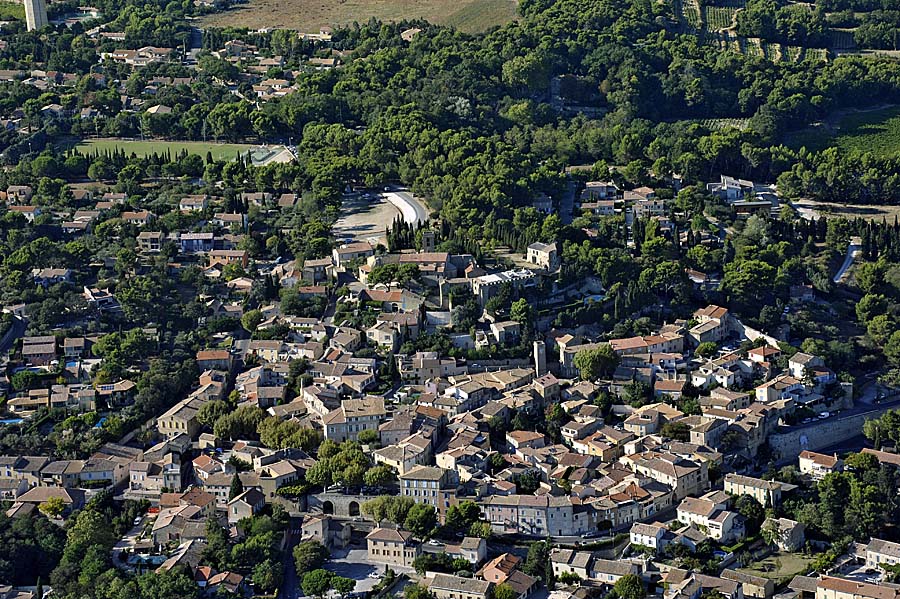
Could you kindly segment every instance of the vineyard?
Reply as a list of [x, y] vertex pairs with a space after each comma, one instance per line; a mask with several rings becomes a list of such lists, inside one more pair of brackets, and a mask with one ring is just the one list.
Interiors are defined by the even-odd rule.
[[[789, 46], [775, 42], [767, 42], [757, 38], [746, 38], [736, 35], [734, 31], [737, 13], [746, 6], [746, 0], [716, 0], [716, 4], [701, 4], [703, 0], [673, 0], [675, 12], [683, 31], [696, 34], [705, 42], [722, 51], [729, 51], [749, 56], [762, 58], [775, 62], [827, 61], [829, 57], [829, 50], [820, 48], [808, 48], [796, 46]], [[836, 51], [855, 49], [852, 30], [831, 30], [832, 47]]]
[[896, 156], [900, 151], [900, 107], [894, 106], [872, 110], [855, 112], [844, 114], [833, 122], [808, 128], [789, 137], [787, 142], [790, 147], [795, 148], [805, 147], [811, 150], [820, 150], [830, 147], [836, 147], [845, 152], [868, 152], [881, 156]]
[[693, 121], [705, 128], [713, 131], [718, 130], [722, 130], [730, 128], [735, 128], [741, 130], [747, 129], [750, 120], [746, 118], [719, 118], [717, 119], [704, 119]]
[[731, 28], [734, 23], [734, 19], [738, 9], [737, 8], [720, 6], [703, 6], [704, 17], [704, 21], [708, 30], [718, 31]]
[[687, 25], [688, 29], [699, 32], [703, 30], [703, 25], [700, 5], [698, 0], [682, 0], [681, 5], [683, 22]]
[[830, 32], [831, 42], [831, 46], [835, 51], [848, 50], [852, 50], [856, 49], [856, 44], [854, 40], [853, 30], [845, 29], [832, 29]]

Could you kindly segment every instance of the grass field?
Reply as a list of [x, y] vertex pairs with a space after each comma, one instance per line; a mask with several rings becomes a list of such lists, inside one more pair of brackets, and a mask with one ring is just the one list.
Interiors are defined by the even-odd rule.
[[0, 0], [0, 20], [4, 21], [11, 20], [16, 20], [25, 21], [25, 13], [24, 4], [20, 2], [11, 2], [3, 0]]
[[739, 571], [775, 580], [787, 578], [803, 573], [812, 561], [812, 558], [800, 554], [780, 552], [777, 552], [762, 560], [752, 563], [748, 567], [739, 569]]
[[492, 26], [506, 23], [516, 19], [517, 0], [477, 0], [466, 5], [450, 15], [442, 23], [452, 26], [462, 31], [472, 33], [482, 31]]
[[473, 33], [483, 31], [493, 26], [508, 23], [516, 18], [517, 1], [513, 0], [344, 0], [337, 2], [322, 0], [248, 0], [247, 4], [239, 4], [230, 10], [210, 15], [203, 20], [204, 26], [230, 26], [256, 28], [290, 28], [305, 32], [316, 32], [322, 26], [346, 25], [355, 22], [366, 23], [372, 16], [384, 21], [423, 19], [436, 24], [452, 25], [463, 31]]
[[205, 157], [209, 151], [215, 160], [234, 160], [239, 153], [245, 153], [258, 147], [247, 144], [221, 144], [185, 141], [146, 141], [110, 139], [80, 141], [75, 147], [83, 153], [104, 152], [119, 149], [131, 154], [142, 156], [170, 151], [173, 155], [183, 150]]
[[900, 154], [900, 107], [896, 106], [870, 111], [850, 113], [841, 116], [833, 122], [827, 122], [814, 128], [808, 129], [793, 135], [788, 140], [788, 145], [795, 148], [806, 147], [811, 150], [819, 150], [829, 147], [836, 147], [845, 151], [864, 151], [883, 156], [892, 156]]

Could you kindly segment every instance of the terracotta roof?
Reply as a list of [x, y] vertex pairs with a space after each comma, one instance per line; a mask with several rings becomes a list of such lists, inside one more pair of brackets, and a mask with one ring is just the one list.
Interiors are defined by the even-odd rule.
[[900, 589], [894, 588], [889, 588], [883, 585], [865, 583], [839, 578], [827, 576], [823, 576], [819, 581], [817, 587], [842, 593], [853, 595], [855, 597], [878, 599], [896, 599], [900, 598]]
[[400, 543], [405, 544], [411, 540], [413, 536], [411, 532], [390, 528], [379, 528], [381, 527], [375, 529], [366, 536], [366, 540], [372, 540], [376, 541]]
[[829, 468], [833, 468], [837, 465], [838, 461], [837, 457], [805, 450], [799, 454], [799, 459], [808, 459], [819, 465]]

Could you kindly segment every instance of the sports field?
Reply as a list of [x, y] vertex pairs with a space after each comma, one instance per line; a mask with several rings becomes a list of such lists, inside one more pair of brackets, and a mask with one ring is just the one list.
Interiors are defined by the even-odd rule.
[[107, 139], [92, 139], [79, 142], [76, 146], [79, 151], [88, 154], [96, 152], [112, 151], [119, 149], [130, 155], [144, 156], [156, 153], [172, 152], [173, 155], [185, 150], [189, 153], [199, 155], [205, 158], [208, 152], [212, 154], [214, 160], [234, 160], [240, 154], [245, 154], [249, 151], [253, 152], [254, 162], [266, 162], [285, 149], [281, 146], [271, 146], [265, 148], [249, 144], [232, 144], [185, 141], [137, 140]]
[[882, 156], [895, 156], [900, 154], [900, 105], [873, 110], [853, 112], [840, 115], [820, 125], [800, 132], [789, 137], [788, 145], [794, 148], [805, 147], [811, 150], [819, 150], [829, 147], [836, 147], [847, 152], [854, 151], [868, 152]]
[[451, 25], [465, 32], [474, 33], [483, 31], [495, 25], [501, 25], [516, 19], [517, 0], [343, 0], [336, 2], [321, 0], [249, 0], [243, 4], [237, 4], [232, 9], [207, 16], [203, 20], [204, 26], [225, 26], [257, 28], [289, 28], [304, 32], [318, 32], [320, 27], [351, 24], [355, 21], [365, 23], [372, 17], [385, 21], [393, 21], [423, 19], [436, 24]]

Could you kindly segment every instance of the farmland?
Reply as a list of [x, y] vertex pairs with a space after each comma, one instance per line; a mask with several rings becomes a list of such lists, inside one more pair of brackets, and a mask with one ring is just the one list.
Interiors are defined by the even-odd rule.
[[900, 153], [900, 106], [891, 106], [875, 110], [854, 112], [840, 115], [826, 122], [788, 137], [788, 145], [795, 148], [804, 147], [817, 150], [829, 147], [836, 147], [844, 151], [864, 151], [883, 156], [894, 156]]
[[287, 28], [313, 32], [325, 25], [345, 25], [355, 22], [365, 22], [374, 17], [384, 21], [394, 21], [424, 19], [436, 24], [451, 25], [465, 32], [480, 32], [496, 25], [501, 25], [516, 19], [517, 0], [348, 0], [341, 2], [326, 2], [322, 0], [250, 0], [245, 4], [238, 4], [231, 10], [211, 15], [204, 19], [204, 26], [221, 26]]
[[[147, 140], [148, 141], [114, 139], [93, 139], [82, 141], [75, 145], [81, 153], [90, 154], [97, 152], [112, 152], [117, 149], [123, 151], [127, 154], [134, 154], [138, 156], [144, 156], [156, 153], [160, 154], [169, 152], [173, 155], [183, 151], [205, 157], [209, 152], [215, 160], [234, 160], [239, 154], [254, 151], [254, 159], [262, 158], [257, 146], [246, 144], [224, 144], [184, 141]], [[273, 151], [282, 149], [278, 147], [271, 150]], [[272, 152], [263, 152], [267, 154]]]
[[701, 119], [693, 122], [697, 122], [702, 126], [711, 130], [721, 130], [731, 128], [735, 128], [741, 130], [747, 130], [749, 119], [745, 118], [722, 118], [720, 119]]
[[708, 29], [713, 30], [722, 30], [732, 27], [734, 17], [738, 9], [730, 7], [712, 6], [710, 5], [703, 8], [705, 15], [705, 22]]
[[[825, 61], [829, 60], [829, 50], [822, 48], [806, 48], [739, 36], [735, 32], [736, 14], [746, 6], [746, 0], [717, 0], [716, 4], [702, 4], [697, 0], [673, 0], [674, 12], [680, 23], [682, 31], [698, 34], [703, 42], [724, 51], [729, 51], [749, 56], [765, 58], [774, 62], [798, 62], [806, 60]], [[834, 49], [848, 50], [853, 47], [852, 33], [847, 31], [833, 31]]]

